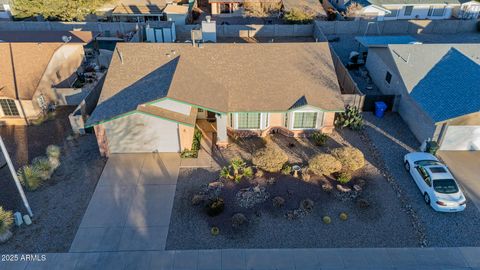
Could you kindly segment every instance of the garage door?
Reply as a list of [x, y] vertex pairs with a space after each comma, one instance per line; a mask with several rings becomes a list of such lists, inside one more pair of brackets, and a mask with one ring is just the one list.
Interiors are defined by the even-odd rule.
[[480, 151], [480, 126], [449, 126], [446, 132], [440, 148], [442, 150], [469, 150], [469, 151], [473, 150]]
[[124, 153], [147, 152], [179, 152], [180, 148], [178, 129], [178, 124], [174, 122], [147, 115], [137, 113], [108, 122], [104, 124], [110, 153]]

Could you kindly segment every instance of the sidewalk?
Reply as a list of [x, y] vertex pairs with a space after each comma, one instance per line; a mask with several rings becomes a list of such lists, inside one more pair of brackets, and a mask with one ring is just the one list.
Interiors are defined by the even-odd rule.
[[430, 269], [435, 270], [472, 269], [480, 269], [480, 248], [475, 247], [471, 248], [430, 248], [426, 249], [414, 248], [390, 249], [381, 248], [349, 249], [273, 249], [219, 250], [167, 251], [113, 252], [95, 253], [77, 253], [47, 254], [46, 262], [22, 262], [12, 263], [0, 262], [0, 269], [31, 270], [36, 269], [55, 270], [80, 269], [129, 270], [139, 269], [172, 270], [214, 270], [218, 269], [239, 270], [272, 270], [277, 269], [304, 270], [353, 269], [357, 270], [366, 269], [384, 269], [388, 270], [399, 269]]

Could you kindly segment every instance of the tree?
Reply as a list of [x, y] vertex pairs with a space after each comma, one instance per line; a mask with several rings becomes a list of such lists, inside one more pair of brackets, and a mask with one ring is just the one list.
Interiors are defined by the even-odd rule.
[[86, 15], [94, 13], [96, 9], [106, 3], [112, 0], [41, 0], [43, 1], [35, 0], [13, 0], [13, 15], [17, 18], [27, 18], [37, 16], [42, 16], [47, 19], [51, 20], [70, 21], [80, 21], [84, 20]]

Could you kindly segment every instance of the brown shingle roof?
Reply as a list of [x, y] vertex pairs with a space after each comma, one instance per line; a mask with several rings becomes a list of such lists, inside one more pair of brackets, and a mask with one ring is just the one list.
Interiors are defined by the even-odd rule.
[[203, 48], [194, 47], [190, 44], [160, 43], [118, 43], [116, 52], [113, 57], [96, 111], [91, 115], [90, 123], [101, 121], [135, 109], [140, 104], [166, 97], [220, 112], [261, 112], [286, 111], [295, 107], [307, 104], [327, 111], [338, 111], [343, 109], [344, 105], [342, 101], [328, 43], [274, 43], [252, 44], [203, 44]]
[[14, 66], [15, 72], [19, 99], [32, 99], [45, 70], [49, 63], [51, 58], [55, 52], [64, 43], [0, 43], [0, 96], [4, 96], [17, 99], [17, 95], [15, 92], [13, 69]]

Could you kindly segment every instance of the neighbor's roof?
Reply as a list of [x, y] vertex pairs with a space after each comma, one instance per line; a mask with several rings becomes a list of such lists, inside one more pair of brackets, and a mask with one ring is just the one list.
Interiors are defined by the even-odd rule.
[[189, 6], [187, 5], [182, 5], [170, 4], [162, 11], [168, 14], [187, 14], [189, 10]]
[[[19, 99], [32, 99], [39, 83], [53, 55], [57, 49], [63, 45], [63, 43], [0, 43], [0, 96], [5, 96], [11, 98], [17, 99], [14, 82], [16, 78]], [[13, 71], [13, 70], [15, 70], [15, 77]]]
[[410, 36], [356, 36], [355, 39], [357, 41], [362, 45], [366, 47], [385, 47], [389, 44], [411, 44], [416, 42], [418, 41], [414, 38]]
[[326, 12], [320, 2], [321, 1], [315, 0], [283, 0], [283, 4], [285, 11], [289, 11], [293, 9], [297, 9], [315, 14], [317, 15], [315, 16], [326, 16]]
[[389, 55], [383, 54], [382, 58], [387, 58], [386, 63], [397, 69], [408, 91], [412, 97], [435, 122], [441, 122], [468, 114], [480, 111], [480, 44], [422, 44], [418, 45], [391, 45], [387, 48]]
[[64, 42], [62, 38], [64, 36], [71, 37], [70, 43], [84, 43], [86, 44], [92, 41], [94, 37], [94, 33], [87, 31], [0, 31], [0, 42], [58, 42]]
[[120, 0], [112, 12], [112, 14], [162, 14], [163, 9], [167, 6], [166, 0]]
[[91, 125], [137, 109], [139, 105], [166, 97], [219, 112], [262, 112], [285, 111], [307, 104], [327, 111], [339, 111], [344, 109], [328, 43], [322, 43], [215, 44], [203, 44], [203, 48], [194, 47], [190, 44], [160, 43], [118, 43], [116, 51], [113, 56], [97, 107], [88, 121], [87, 125]]
[[458, 0], [351, 0], [345, 5], [347, 6], [355, 2], [360, 4], [365, 7], [365, 6], [374, 5], [380, 6], [385, 5], [405, 5], [426, 4], [460, 4], [465, 2], [469, 2], [470, 1]]

